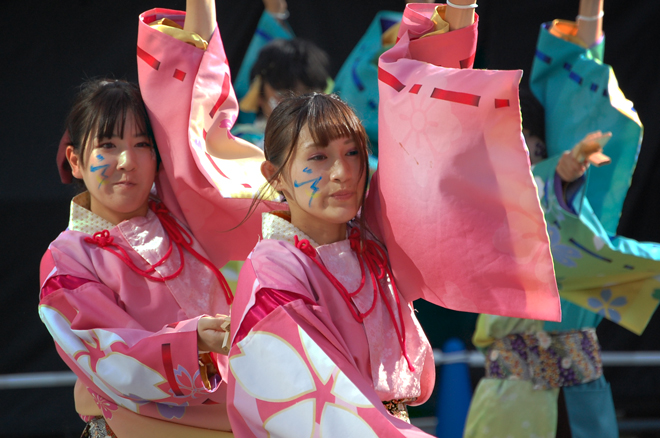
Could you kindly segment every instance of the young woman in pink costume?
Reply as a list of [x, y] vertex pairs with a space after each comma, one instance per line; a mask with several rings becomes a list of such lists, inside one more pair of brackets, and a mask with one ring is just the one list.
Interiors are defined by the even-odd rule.
[[[394, 241], [405, 234], [400, 228], [387, 237], [387, 211], [393, 207], [383, 195], [382, 185], [388, 183], [381, 172], [367, 197], [367, 138], [364, 128], [352, 110], [336, 96], [313, 94], [283, 100], [269, 117], [264, 140], [266, 160], [261, 169], [271, 187], [285, 197], [289, 210], [263, 213], [262, 239], [255, 247], [240, 273], [236, 302], [232, 308], [232, 347], [229, 357], [229, 415], [235, 435], [250, 437], [333, 436], [352, 437], [427, 436], [407, 423], [407, 406], [427, 401], [434, 385], [435, 369], [431, 348], [415, 316], [409, 286], [397, 273], [390, 253], [401, 251]], [[394, 52], [381, 57], [379, 78], [381, 90], [390, 100], [389, 87], [402, 93], [401, 107], [410, 95], [423, 95], [425, 82], [437, 71], [431, 61], [418, 62], [412, 49], [399, 70], [389, 65], [407, 47], [395, 45]], [[402, 38], [410, 38], [415, 22], [428, 26], [416, 36], [451, 35], [452, 24], [443, 20], [458, 12], [469, 28], [473, 17], [472, 9], [415, 5], [405, 11]], [[425, 178], [424, 143], [407, 137], [394, 145], [410, 156], [418, 157], [419, 188], [433, 180]], [[405, 124], [405, 113], [390, 120], [382, 116], [380, 130], [397, 138], [392, 120]], [[421, 242], [417, 249], [433, 260], [433, 244]], [[424, 297], [439, 304], [451, 295], [444, 291], [436, 296], [428, 292]], [[407, 211], [408, 230], [418, 223], [414, 207]], [[515, 115], [517, 135], [511, 142], [520, 141], [519, 116]], [[433, 120], [429, 116], [426, 135], [433, 136]], [[510, 309], [490, 307], [489, 311], [512, 313], [513, 303]], [[459, 111], [447, 111], [447, 127]], [[556, 294], [545, 310], [557, 309]], [[465, 101], [461, 93], [441, 97]], [[552, 282], [540, 269], [537, 278]], [[424, 237], [434, 242], [437, 231]], [[385, 147], [392, 149], [392, 140], [386, 138]], [[435, 96], [442, 82], [436, 79]], [[521, 165], [526, 166], [526, 157], [521, 154]], [[493, 111], [505, 103], [496, 101]], [[403, 159], [398, 164], [410, 171]], [[477, 297], [471, 304], [483, 305]], [[410, 176], [398, 174], [402, 180]]]
[[[164, 137], [162, 125], [151, 124], [137, 85], [115, 80], [95, 80], [84, 83], [69, 114], [57, 157], [63, 182], [79, 179], [87, 190], [72, 200], [69, 227], [49, 246], [41, 265], [40, 315], [55, 341], [61, 357], [77, 375], [76, 410], [88, 423], [86, 433], [92, 436], [158, 436], [217, 437], [232, 436], [226, 409], [227, 319], [233, 295], [219, 269], [231, 260], [244, 259], [259, 237], [259, 219], [251, 220], [232, 230], [244, 216], [251, 201], [249, 187], [258, 185], [263, 179], [254, 177], [264, 156], [258, 149], [240, 144], [221, 163], [206, 155], [207, 162], [225, 171], [227, 181], [218, 185], [200, 172], [186, 141], [174, 149], [178, 136]], [[180, 108], [171, 108], [172, 119], [185, 121], [183, 125], [172, 123], [166, 127], [187, 131], [189, 120]], [[211, 111], [217, 100], [205, 95], [189, 99]], [[180, 87], [192, 95], [193, 83], [177, 75]], [[209, 134], [208, 149], [214, 150], [216, 134]]]
[[[409, 304], [420, 296], [455, 309], [557, 319], [559, 309], [546, 234], [520, 131], [516, 72], [471, 72], [476, 39], [476, 21], [472, 4], [466, 8], [429, 5], [408, 5], [400, 31], [400, 43], [381, 57], [379, 74], [384, 118], [382, 167], [387, 170], [396, 160], [405, 178], [376, 177], [366, 198], [366, 135], [354, 113], [337, 98], [318, 94], [288, 99], [277, 107], [266, 134], [266, 161], [260, 168], [273, 187], [286, 197], [290, 210], [264, 215], [262, 240], [254, 249], [243, 269], [232, 313], [232, 345], [227, 395], [232, 432], [239, 436], [420, 436], [424, 434], [406, 422], [406, 404], [424, 403], [432, 389], [434, 366], [430, 348]], [[249, 151], [229, 133], [238, 109], [219, 33], [215, 30], [213, 1], [191, 1], [187, 3], [188, 16], [176, 11], [157, 9], [142, 13], [137, 49], [141, 89], [158, 144], [181, 145], [199, 171], [221, 194], [233, 176], [222, 166], [229, 157]], [[480, 177], [457, 194], [461, 170], [476, 169]], [[536, 203], [538, 211], [520, 217], [521, 202]], [[197, 36], [186, 33], [188, 22], [204, 23]], [[486, 148], [499, 150], [491, 159], [474, 161]], [[455, 147], [442, 151], [443, 160], [429, 158], [450, 141]], [[524, 224], [525, 236], [519, 236], [509, 225]], [[437, 232], [451, 222], [452, 233]], [[442, 265], [443, 282], [433, 276]], [[443, 120], [443, 133], [433, 121]], [[439, 194], [436, 185], [448, 189]], [[201, 197], [218, 195], [207, 191]]]

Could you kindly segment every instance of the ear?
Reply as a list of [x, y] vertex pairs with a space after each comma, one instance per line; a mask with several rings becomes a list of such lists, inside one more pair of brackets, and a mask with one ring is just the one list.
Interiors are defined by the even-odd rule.
[[261, 172], [264, 177], [267, 181], [270, 181], [270, 185], [277, 191], [282, 191], [283, 187], [279, 177], [275, 181], [271, 181], [271, 179], [276, 173], [278, 169], [272, 162], [268, 161], [263, 161], [261, 165]]
[[72, 175], [76, 178], [83, 179], [82, 168], [82, 164], [79, 156], [75, 152], [73, 146], [69, 145], [66, 149], [66, 157], [71, 167], [72, 171]]

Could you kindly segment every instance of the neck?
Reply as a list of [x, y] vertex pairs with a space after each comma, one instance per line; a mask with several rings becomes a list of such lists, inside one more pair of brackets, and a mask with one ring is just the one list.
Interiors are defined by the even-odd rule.
[[118, 212], [107, 209], [104, 205], [99, 202], [91, 195], [90, 204], [90, 211], [100, 217], [115, 225], [135, 217], [142, 216], [146, 216], [148, 211], [148, 198], [144, 204], [137, 209], [131, 212]]
[[296, 221], [296, 215], [292, 214], [291, 222], [294, 226], [302, 231], [320, 245], [331, 244], [346, 239], [347, 224], [345, 223], [339, 224], [327, 223], [319, 221], [308, 221], [300, 220]]

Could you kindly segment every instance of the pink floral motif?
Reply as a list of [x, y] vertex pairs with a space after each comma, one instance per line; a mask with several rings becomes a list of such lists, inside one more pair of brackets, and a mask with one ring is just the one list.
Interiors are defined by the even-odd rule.
[[116, 404], [100, 396], [94, 392], [88, 389], [93, 398], [97, 405], [101, 409], [103, 416], [107, 419], [112, 419], [112, 411], [117, 411], [118, 407]]

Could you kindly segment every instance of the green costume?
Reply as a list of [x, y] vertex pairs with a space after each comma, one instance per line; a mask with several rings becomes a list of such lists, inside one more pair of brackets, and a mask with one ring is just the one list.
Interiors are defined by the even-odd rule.
[[[642, 132], [641, 124], [631, 104], [620, 91], [610, 66], [602, 63], [603, 41], [588, 49], [551, 34], [549, 24], [541, 27], [530, 83], [532, 90], [545, 109], [546, 141], [549, 158], [535, 166], [533, 170], [548, 228], [557, 280], [562, 300], [562, 323], [554, 323], [480, 315], [474, 337], [474, 344], [486, 350], [487, 377], [481, 380], [475, 392], [466, 426], [465, 437], [555, 437], [557, 425], [559, 387], [563, 389], [572, 437], [619, 437], [609, 385], [600, 374], [599, 350], [593, 329], [604, 317], [638, 334], [642, 332], [657, 307], [660, 295], [660, 246], [654, 243], [641, 243], [615, 234], [622, 207], [637, 159]], [[562, 205], [563, 195], [555, 169], [562, 152], [569, 150], [587, 134], [595, 130], [611, 131], [613, 135], [604, 152], [612, 158], [612, 165], [588, 169], [585, 182], [567, 205]], [[560, 383], [547, 389], [533, 378], [518, 380], [516, 365], [539, 372], [548, 370], [535, 365], [549, 359]], [[583, 371], [597, 370], [591, 378]]]

